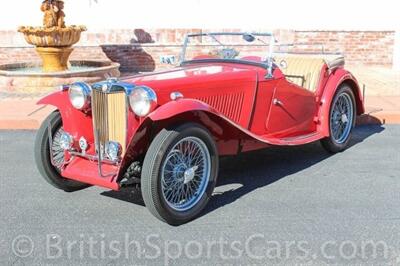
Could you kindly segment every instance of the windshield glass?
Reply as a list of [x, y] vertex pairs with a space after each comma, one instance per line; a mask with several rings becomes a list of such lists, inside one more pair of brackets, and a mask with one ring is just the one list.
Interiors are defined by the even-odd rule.
[[213, 59], [238, 60], [266, 63], [271, 56], [273, 49], [274, 39], [271, 33], [203, 33], [201, 34], [191, 34], [186, 37], [181, 55], [181, 62], [185, 61]]

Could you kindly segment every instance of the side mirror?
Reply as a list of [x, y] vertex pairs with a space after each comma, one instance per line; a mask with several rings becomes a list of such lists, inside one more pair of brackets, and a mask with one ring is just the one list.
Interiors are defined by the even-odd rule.
[[253, 42], [255, 39], [255, 37], [251, 34], [243, 34], [243, 39], [248, 42]]
[[177, 60], [176, 59], [175, 55], [161, 55], [160, 58], [160, 63], [163, 64], [175, 65]]

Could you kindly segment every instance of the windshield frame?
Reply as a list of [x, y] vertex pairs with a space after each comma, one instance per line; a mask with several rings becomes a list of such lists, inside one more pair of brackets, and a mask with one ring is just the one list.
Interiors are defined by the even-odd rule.
[[[202, 33], [186, 34], [179, 59], [180, 65], [191, 62], [206, 62], [208, 59], [198, 59], [186, 60], [186, 53], [190, 38], [197, 37], [207, 36], [213, 38], [217, 43], [219, 42], [216, 38], [216, 36], [241, 36], [248, 35], [253, 36], [257, 41], [257, 37], [270, 37], [269, 43], [262, 44], [269, 47], [267, 52], [266, 50], [266, 58], [265, 65], [267, 65], [268, 71], [270, 75], [272, 71], [273, 62], [272, 58], [273, 58], [274, 45], [276, 41], [272, 32], [264, 32], [260, 33], [252, 32], [211, 32], [209, 33]], [[234, 60], [240, 63], [240, 62], [247, 63], [251, 61], [238, 59]], [[220, 61], [226, 60], [227, 62], [233, 60], [225, 59], [220, 59]], [[223, 45], [225, 44], [220, 44]]]

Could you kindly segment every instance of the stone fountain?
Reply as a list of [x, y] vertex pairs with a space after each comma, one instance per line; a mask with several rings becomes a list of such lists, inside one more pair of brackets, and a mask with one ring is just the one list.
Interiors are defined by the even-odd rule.
[[89, 82], [96, 82], [111, 76], [116, 78], [120, 75], [118, 63], [114, 63], [110, 61], [98, 60], [90, 60], [68, 61], [73, 50], [72, 46], [80, 40], [81, 33], [86, 30], [86, 26], [65, 26], [64, 2], [61, 0], [44, 0], [41, 5], [41, 10], [44, 14], [43, 25], [39, 27], [25, 26], [19, 27], [18, 31], [22, 33], [27, 43], [34, 46], [42, 62], [25, 62], [0, 65], [0, 91], [5, 90], [11, 92], [46, 92], [54, 89], [54, 87], [64, 84], [73, 82], [77, 80]]
[[34, 45], [43, 62], [43, 71], [48, 72], [53, 72], [64, 71], [68, 69], [68, 59], [73, 50], [72, 46], [80, 40], [81, 32], [86, 31], [86, 26], [66, 26], [64, 20], [65, 15], [63, 10], [64, 8], [64, 3], [60, 0], [51, 1], [45, 0], [41, 6], [41, 11], [44, 11], [43, 27], [27, 27], [23, 26], [18, 29], [18, 31], [24, 34], [25, 39], [29, 44]]

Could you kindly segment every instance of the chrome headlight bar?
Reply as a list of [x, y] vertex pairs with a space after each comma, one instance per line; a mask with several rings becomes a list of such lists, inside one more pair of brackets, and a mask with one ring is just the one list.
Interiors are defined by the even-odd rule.
[[[149, 87], [145, 86], [135, 86], [131, 84], [120, 82], [115, 79], [109, 79], [109, 80], [102, 82], [94, 84], [93, 88], [101, 91], [104, 93], [108, 93], [120, 90], [124, 90], [128, 96], [130, 108], [137, 116], [142, 117], [147, 115], [155, 109], [157, 105], [157, 96], [153, 89]], [[92, 88], [90, 85], [84, 82], [77, 82], [68, 87], [68, 92], [71, 105], [75, 108], [79, 110], [85, 111], [90, 109]], [[63, 90], [67, 89], [63, 87]]]

